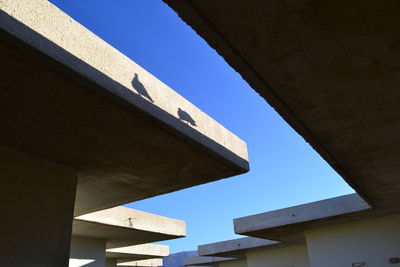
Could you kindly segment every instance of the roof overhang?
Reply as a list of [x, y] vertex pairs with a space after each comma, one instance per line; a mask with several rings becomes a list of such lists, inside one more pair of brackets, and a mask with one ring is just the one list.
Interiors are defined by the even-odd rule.
[[218, 267], [220, 262], [225, 262], [239, 260], [236, 258], [216, 257], [194, 256], [196, 257], [192, 257], [186, 258], [184, 260], [184, 265], [187, 266], [214, 266]]
[[150, 244], [144, 244], [140, 245], [130, 246], [124, 247], [112, 248], [106, 250], [106, 258], [111, 258], [126, 261], [134, 261], [143, 260], [161, 257], [165, 257], [169, 255], [169, 247], [164, 245]]
[[0, 96], [0, 145], [12, 148], [71, 167], [79, 171], [79, 176], [75, 207], [75, 216], [213, 181], [246, 172], [248, 168], [246, 144], [173, 90], [57, 8], [47, 0], [28, 1], [6, 0], [0, 2], [0, 50], [2, 61], [0, 68], [1, 91]]

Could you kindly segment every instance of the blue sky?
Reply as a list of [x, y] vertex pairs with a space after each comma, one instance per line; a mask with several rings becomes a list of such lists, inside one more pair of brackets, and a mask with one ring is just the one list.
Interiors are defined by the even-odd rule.
[[354, 192], [329, 165], [240, 77], [233, 69], [166, 5], [160, 0], [120, 0], [116, 1], [102, 0], [50, 0], [56, 5], [100, 37], [126, 55], [208, 114], [247, 143], [251, 169], [249, 173], [231, 178], [136, 202], [126, 205], [129, 207], [186, 221], [187, 227], [187, 238], [162, 242], [169, 245], [172, 253], [187, 250], [194, 250], [198, 245], [235, 238], [231, 219]]

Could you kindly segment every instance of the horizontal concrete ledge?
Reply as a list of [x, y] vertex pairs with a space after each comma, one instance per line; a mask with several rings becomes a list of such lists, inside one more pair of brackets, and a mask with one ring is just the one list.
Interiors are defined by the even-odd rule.
[[230, 240], [208, 244], [198, 246], [198, 252], [200, 256], [228, 257], [235, 258], [245, 258], [247, 252], [265, 248], [273, 248], [286, 246], [294, 244], [292, 243], [280, 242], [258, 238], [246, 237], [247, 238], [242, 238]]
[[209, 257], [202, 256], [198, 256], [194, 257], [184, 258], [184, 265], [187, 266], [218, 266], [219, 263], [224, 262], [237, 260], [236, 258], [216, 257]]
[[116, 207], [79, 216], [74, 219], [73, 224], [73, 235], [77, 235], [103, 239], [107, 240], [107, 248], [112, 248], [140, 244], [172, 239], [186, 236], [186, 227], [184, 221], [169, 218], [128, 208], [124, 207]]
[[120, 266], [125, 267], [123, 266], [129, 267], [133, 266], [138, 267], [154, 267], [163, 266], [163, 260], [159, 258], [154, 258], [156, 259], [151, 259], [135, 261], [117, 260], [117, 266]]
[[27, 1], [17, 0], [6, 0], [0, 2], [0, 51], [3, 63], [0, 67], [2, 92], [0, 100], [0, 144], [80, 170], [75, 209], [75, 214], [80, 215], [90, 212], [224, 178], [245, 172], [249, 169], [245, 143], [188, 101], [135, 63], [92, 33], [46, 0]]
[[165, 257], [169, 255], [169, 247], [164, 245], [152, 244], [144, 244], [142, 245], [131, 246], [108, 249], [106, 251], [106, 258], [112, 258], [120, 260], [124, 259], [128, 261], [133, 261], [149, 259], [161, 257]]
[[375, 213], [371, 211], [369, 206], [361, 197], [356, 194], [351, 194], [338, 197], [296, 206], [263, 213], [240, 218], [234, 219], [234, 225], [235, 233], [240, 234], [269, 239], [283, 241], [293, 241], [292, 235], [295, 235], [307, 229], [328, 225], [332, 224], [360, 219], [374, 215]]

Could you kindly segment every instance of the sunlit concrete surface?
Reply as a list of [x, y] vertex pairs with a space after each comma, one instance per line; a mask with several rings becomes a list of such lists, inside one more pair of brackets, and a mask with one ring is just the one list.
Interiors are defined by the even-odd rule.
[[121, 260], [123, 259], [129, 261], [133, 261], [149, 259], [160, 257], [165, 257], [169, 255], [169, 247], [164, 245], [152, 244], [144, 244], [140, 245], [130, 246], [124, 247], [112, 248], [106, 250], [106, 258], [112, 258]]
[[196, 257], [192, 257], [186, 258], [184, 260], [184, 265], [187, 266], [214, 266], [218, 267], [221, 262], [225, 262], [238, 260], [236, 258], [218, 257], [194, 256]]
[[186, 235], [186, 227], [184, 221], [178, 220], [157, 215], [136, 210], [124, 207], [116, 207], [75, 217], [72, 231], [73, 235], [91, 237], [106, 240], [106, 244], [107, 248], [112, 248], [147, 243], [183, 237]]
[[228, 177], [245, 172], [248, 168], [246, 144], [199, 109], [121, 53], [112, 47], [46, 0], [27, 1], [19, 0], [2, 0], [0, 4], [0, 50], [2, 61], [0, 75], [1, 86], [0, 103], [0, 144], [79, 170], [75, 207], [75, 216], [82, 214]]
[[107, 263], [106, 267], [119, 267], [117, 266], [126, 267], [159, 267], [163, 266], [163, 260], [158, 258], [154, 258], [156, 259], [152, 259], [133, 261], [122, 260], [112, 259], [107, 259]]
[[214, 48], [317, 152], [373, 207], [400, 209], [400, 134], [400, 94], [399, 56], [400, 1], [313, 1], [274, 0], [270, 1], [214, 0], [195, 1], [191, 0], [164, 0], [188, 24]]

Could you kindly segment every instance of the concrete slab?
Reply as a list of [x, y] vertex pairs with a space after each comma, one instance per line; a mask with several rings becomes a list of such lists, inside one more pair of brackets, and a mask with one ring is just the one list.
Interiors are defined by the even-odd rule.
[[1, 91], [0, 96], [0, 144], [36, 156], [68, 166], [79, 171], [75, 210], [75, 216], [91, 212], [239, 174], [248, 171], [247, 151], [245, 143], [192, 104], [135, 63], [92, 33], [46, 0], [27, 1], [19, 0], [2, 0], [0, 4], [0, 54], [2, 61], [0, 68]]
[[224, 262], [232, 261], [237, 260], [236, 258], [216, 257], [209, 257], [201, 256], [197, 256], [195, 257], [185, 258], [184, 261], [184, 265], [187, 266], [214, 266], [218, 267], [219, 263]]
[[304, 230], [335, 224], [343, 222], [347, 222], [379, 216], [383, 213], [378, 210], [371, 210], [368, 204], [360, 197], [356, 194], [351, 194], [343, 196], [305, 204], [263, 213], [240, 218], [234, 219], [234, 225], [235, 233], [256, 237], [282, 241], [289, 241], [304, 240]]
[[198, 252], [200, 256], [204, 256], [225, 257], [235, 258], [239, 259], [246, 258], [246, 253], [250, 251], [254, 251], [267, 248], [275, 248], [295, 245], [305, 242], [283, 242], [285, 243], [275, 241], [258, 238], [246, 237], [242, 238], [207, 244], [198, 246]]
[[400, 206], [400, 181], [399, 177], [400, 155], [399, 151], [400, 137], [400, 104], [400, 77], [397, 72], [400, 61], [398, 50], [400, 21], [400, 1], [298, 1], [286, 0], [258, 1], [224, 0], [220, 1], [164, 0], [238, 72], [362, 197], [373, 206], [398, 210]]
[[123, 247], [107, 249], [106, 252], [106, 258], [112, 258], [120, 260], [124, 259], [128, 261], [133, 261], [149, 259], [160, 257], [165, 257], [169, 255], [169, 247], [164, 245], [152, 244], [143, 244], [139, 245]]
[[74, 219], [72, 231], [73, 235], [84, 236], [107, 240], [107, 248], [113, 248], [132, 245], [141, 244], [183, 237], [186, 235], [186, 227], [184, 221], [169, 218], [128, 208], [124, 207], [116, 207], [109, 209], [103, 210], [79, 216]]
[[128, 267], [132, 266], [139, 267], [154, 267], [163, 266], [163, 260], [158, 258], [154, 258], [156, 259], [149, 259], [145, 260], [133, 261], [117, 260], [117, 266]]

